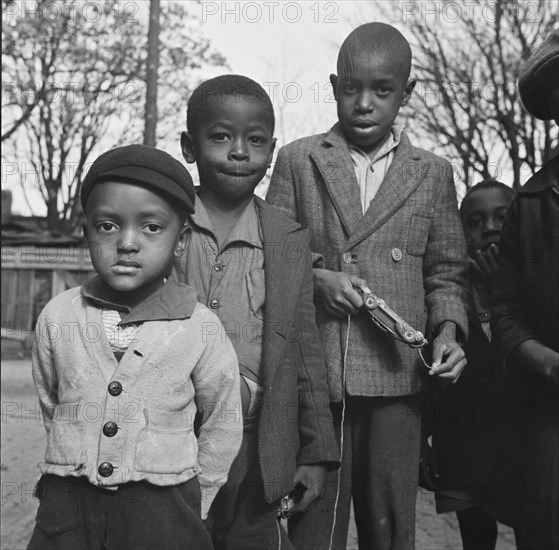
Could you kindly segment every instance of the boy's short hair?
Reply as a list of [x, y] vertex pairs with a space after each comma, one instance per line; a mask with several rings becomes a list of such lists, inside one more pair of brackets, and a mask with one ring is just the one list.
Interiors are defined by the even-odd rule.
[[187, 109], [187, 130], [191, 135], [195, 135], [200, 121], [203, 117], [207, 106], [209, 98], [216, 98], [224, 101], [226, 97], [235, 97], [237, 101], [242, 98], [248, 101], [259, 102], [263, 105], [268, 113], [270, 118], [272, 134], [274, 133], [275, 121], [273, 106], [270, 97], [263, 88], [258, 83], [251, 79], [241, 75], [231, 74], [229, 75], [222, 75], [205, 81], [194, 90], [188, 102]]
[[190, 214], [194, 212], [195, 190], [192, 179], [188, 171], [180, 162], [164, 151], [155, 148], [142, 145], [128, 145], [105, 152], [96, 159], [82, 183], [80, 197], [82, 207], [85, 213], [88, 198], [95, 184], [107, 181], [113, 181], [138, 185], [150, 189], [165, 197], [179, 214]]
[[337, 68], [338, 75], [351, 68], [354, 56], [364, 53], [372, 53], [389, 58], [399, 64], [403, 72], [404, 81], [408, 80], [411, 70], [412, 51], [408, 41], [396, 28], [388, 24], [377, 22], [370, 22], [362, 25], [353, 30], [343, 42], [338, 55]]
[[511, 201], [516, 195], [516, 191], [512, 187], [508, 186], [502, 182], [492, 179], [487, 179], [479, 182], [470, 188], [465, 195], [461, 203], [459, 210], [461, 218], [463, 217], [465, 210], [465, 206], [468, 200], [471, 196], [474, 193], [481, 190], [492, 189], [500, 189], [511, 196]]

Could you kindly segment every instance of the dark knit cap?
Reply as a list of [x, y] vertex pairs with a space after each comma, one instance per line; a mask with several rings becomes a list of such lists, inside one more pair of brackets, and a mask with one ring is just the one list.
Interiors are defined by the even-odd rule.
[[534, 117], [544, 120], [552, 118], [551, 106], [552, 78], [559, 70], [559, 29], [551, 32], [545, 40], [524, 64], [520, 73], [518, 86], [521, 99], [525, 107]]
[[116, 148], [104, 153], [97, 158], [91, 167], [81, 186], [81, 204], [84, 211], [89, 196], [95, 184], [107, 181], [114, 181], [139, 185], [163, 194], [175, 205], [179, 208], [190, 214], [194, 212], [195, 190], [192, 179], [188, 171], [182, 164], [167, 153], [156, 148], [142, 145], [130, 145]]

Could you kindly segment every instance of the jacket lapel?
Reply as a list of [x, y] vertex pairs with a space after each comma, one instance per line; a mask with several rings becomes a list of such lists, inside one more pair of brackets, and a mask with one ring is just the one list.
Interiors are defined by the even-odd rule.
[[339, 124], [336, 124], [326, 135], [319, 150], [312, 151], [311, 156], [322, 176], [337, 213], [348, 236], [353, 235], [363, 218], [359, 187], [348, 148], [344, 138], [340, 135]]
[[423, 178], [423, 173], [429, 168], [426, 164], [421, 162], [421, 157], [412, 145], [407, 135], [403, 132], [399, 146], [395, 150], [393, 160], [377, 193], [365, 214], [357, 230], [350, 237], [347, 244], [348, 248], [354, 246], [366, 238], [377, 229], [400, 208], [409, 196], [419, 185]]

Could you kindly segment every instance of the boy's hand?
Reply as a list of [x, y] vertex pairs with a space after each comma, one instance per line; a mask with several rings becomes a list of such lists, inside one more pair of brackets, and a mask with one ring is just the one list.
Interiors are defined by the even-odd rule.
[[314, 268], [313, 271], [315, 293], [319, 295], [326, 310], [329, 315], [339, 318], [345, 317], [349, 314], [353, 314], [357, 313], [364, 303], [361, 296], [354, 287], [358, 287], [365, 291], [367, 285], [366, 281], [358, 277], [341, 272], [337, 272], [319, 268]]
[[498, 268], [498, 257], [499, 253], [498, 246], [493, 242], [484, 253], [482, 250], [477, 250], [474, 258], [470, 258], [470, 264], [473, 271], [477, 278], [484, 283], [490, 289], [492, 289], [496, 281]]
[[441, 327], [440, 331], [433, 344], [433, 362], [429, 374], [443, 381], [451, 383], [456, 383], [467, 363], [464, 352], [460, 345], [456, 342], [456, 325], [452, 322], [446, 322]]
[[302, 465], [297, 467], [294, 478], [295, 484], [302, 482], [307, 488], [300, 500], [291, 508], [290, 516], [293, 515], [303, 513], [309, 509], [325, 492], [327, 471], [326, 466], [314, 464], [315, 465]]

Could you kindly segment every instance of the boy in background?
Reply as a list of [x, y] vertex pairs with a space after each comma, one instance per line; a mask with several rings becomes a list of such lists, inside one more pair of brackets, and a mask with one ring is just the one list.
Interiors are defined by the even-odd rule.
[[[531, 405], [531, 413], [526, 425], [527, 434], [521, 448], [523, 462], [519, 481], [521, 510], [518, 528], [518, 549], [542, 550], [559, 547], [559, 275], [559, 155], [556, 155], [527, 181], [520, 190], [505, 218], [500, 246], [500, 262], [493, 300], [491, 327], [505, 371], [521, 389], [525, 402]], [[554, 30], [524, 65], [519, 77], [519, 94], [526, 109], [538, 119], [559, 121], [559, 30]]]
[[[356, 28], [341, 45], [337, 64], [338, 74], [330, 77], [336, 99], [339, 122], [327, 133], [298, 140], [280, 150], [266, 200], [310, 229], [312, 251], [319, 254], [313, 270], [318, 323], [324, 343], [332, 402], [336, 403], [337, 423], [344, 417], [341, 481], [331, 478], [326, 496], [321, 503], [291, 527], [297, 549], [345, 548], [351, 495], [353, 499], [360, 549], [413, 549], [420, 440], [420, 393], [424, 388], [424, 374], [450, 382], [457, 380], [466, 363], [459, 343], [467, 337], [466, 294], [466, 248], [457, 208], [451, 164], [411, 144], [402, 126], [393, 124], [400, 108], [408, 103], [416, 81], [410, 80], [411, 52], [408, 42], [394, 27], [380, 23], [369, 23]], [[368, 287], [415, 328], [424, 331], [433, 343], [430, 370], [423, 364], [417, 352], [377, 329], [361, 308], [363, 301], [357, 289]]]
[[[81, 203], [87, 219], [84, 230], [97, 276], [80, 287], [63, 292], [48, 303], [38, 319], [33, 357], [33, 378], [39, 397], [47, 433], [47, 448], [37, 492], [40, 503], [29, 549], [85, 549], [114, 548], [129, 550], [164, 548], [168, 550], [190, 548], [212, 550], [211, 541], [202, 522], [213, 496], [224, 482], [240, 444], [242, 430], [237, 362], [233, 347], [227, 338], [205, 334], [205, 326], [219, 322], [213, 313], [197, 302], [195, 290], [168, 278], [173, 260], [184, 253], [188, 243], [188, 227], [184, 226], [187, 213], [193, 212], [194, 188], [189, 174], [179, 162], [160, 150], [137, 144], [107, 151], [94, 162], [81, 188]], [[198, 438], [194, 435], [193, 422], [198, 409], [201, 418]]]
[[[460, 214], [468, 247], [470, 266], [470, 281], [472, 293], [468, 309], [470, 334], [465, 349], [468, 365], [457, 384], [438, 388], [436, 401], [429, 407], [433, 414], [426, 414], [424, 426], [429, 425], [428, 418], [432, 417], [431, 431], [435, 462], [428, 460], [430, 453], [424, 452], [422, 467], [427, 461], [433, 472], [437, 472], [435, 493], [437, 513], [456, 512], [464, 550], [495, 550], [498, 532], [496, 518], [510, 525], [514, 525], [514, 512], [500, 497], [500, 491], [495, 491], [490, 482], [493, 463], [502, 450], [495, 447], [495, 441], [508, 441], [518, 427], [512, 425], [510, 411], [514, 405], [502, 399], [503, 381], [499, 373], [499, 362], [491, 342], [490, 319], [490, 300], [497, 274], [498, 246], [505, 214], [516, 194], [513, 189], [498, 181], [483, 180], [469, 189], [460, 206]], [[497, 464], [501, 479], [500, 490], [508, 472], [515, 472], [510, 467], [517, 452], [509, 447], [506, 462]]]
[[[188, 163], [196, 163], [200, 178], [200, 188], [190, 220], [192, 239], [186, 258], [175, 263], [179, 278], [197, 289], [203, 302], [215, 311], [232, 341], [239, 359], [244, 425], [243, 443], [227, 481], [211, 509], [212, 537], [216, 550], [252, 550], [292, 548], [277, 519], [279, 502], [298, 482], [302, 495], [290, 513], [303, 513], [322, 494], [327, 471], [337, 466], [339, 455], [332, 427], [325, 366], [316, 327], [312, 293], [311, 257], [308, 245], [308, 232], [300, 230], [300, 226], [252, 194], [270, 166], [275, 145], [273, 108], [269, 97], [260, 85], [248, 78], [237, 75], [224, 75], [204, 82], [192, 94], [187, 107], [187, 132], [183, 132], [181, 142], [184, 157]], [[224, 330], [220, 325], [214, 327], [217, 334]]]

